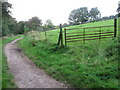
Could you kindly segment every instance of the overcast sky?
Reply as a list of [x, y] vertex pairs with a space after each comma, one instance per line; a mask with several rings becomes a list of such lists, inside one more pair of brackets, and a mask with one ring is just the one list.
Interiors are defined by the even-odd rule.
[[118, 6], [118, 1], [120, 0], [9, 0], [7, 1], [11, 3], [12, 5], [13, 3], [12, 16], [18, 21], [24, 21], [29, 19], [34, 16], [38, 16], [41, 20], [42, 18], [43, 24], [47, 19], [51, 19], [53, 23], [53, 24], [57, 25], [61, 23], [64, 24], [62, 23], [67, 23], [68, 21], [68, 17], [70, 13], [73, 9], [76, 9], [82, 7], [88, 7], [88, 9], [91, 9], [93, 7], [98, 7], [98, 8], [100, 11], [103, 17], [104, 16], [114, 15], [116, 14], [116, 10]]

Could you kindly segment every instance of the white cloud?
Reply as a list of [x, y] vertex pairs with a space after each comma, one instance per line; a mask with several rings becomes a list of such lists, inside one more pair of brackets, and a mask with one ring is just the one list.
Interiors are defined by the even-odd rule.
[[90, 9], [90, 8], [94, 7], [98, 7], [98, 8], [101, 12], [102, 16], [116, 15], [114, 14], [116, 14], [116, 10], [118, 5], [118, 1], [120, 0], [8, 0], [12, 5], [13, 3], [13, 8], [12, 12], [13, 16], [14, 17], [19, 21], [23, 20], [27, 20], [34, 16], [37, 16], [44, 21], [47, 19], [51, 19], [55, 25], [57, 25], [61, 23], [67, 22], [68, 18], [69, 15], [72, 10], [75, 9], [86, 6], [87, 7]]

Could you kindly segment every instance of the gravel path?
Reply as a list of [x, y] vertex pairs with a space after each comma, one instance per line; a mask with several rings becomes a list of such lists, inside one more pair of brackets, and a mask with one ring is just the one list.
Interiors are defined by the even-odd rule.
[[44, 72], [44, 70], [37, 68], [31, 60], [22, 53], [21, 49], [18, 49], [16, 42], [21, 39], [23, 39], [21, 38], [19, 39], [17, 39], [9, 43], [5, 46], [5, 53], [7, 57], [8, 62], [10, 70], [12, 73], [15, 79], [15, 82], [19, 89], [20, 88], [68, 88], [62, 83], [61, 83], [50, 77]]

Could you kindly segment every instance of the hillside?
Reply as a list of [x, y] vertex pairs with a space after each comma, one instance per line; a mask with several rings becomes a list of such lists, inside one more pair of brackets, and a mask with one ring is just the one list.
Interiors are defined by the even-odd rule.
[[[69, 47], [69, 45], [63, 48], [58, 47], [56, 44], [58, 40], [59, 30], [50, 30], [52, 31], [47, 31], [47, 40], [45, 40], [44, 32], [40, 33], [40, 35], [39, 40], [34, 39], [37, 35], [31, 36], [34, 34], [29, 33], [23, 40], [19, 41], [19, 45], [24, 51], [27, 56], [29, 56], [29, 58], [33, 60], [33, 61], [38, 67], [42, 68], [50, 75], [58, 80], [71, 85], [72, 87], [79, 88], [117, 88], [118, 86], [118, 57], [119, 59], [117, 52], [118, 54], [118, 49], [119, 45], [117, 42], [116, 38], [103, 39], [101, 44], [98, 40], [90, 41], [86, 44], [81, 47], [77, 47], [75, 46]], [[71, 28], [76, 27], [74, 28], [81, 27], [91, 27], [96, 26], [111, 25], [113, 24], [113, 20], [106, 20], [108, 21], [103, 21], [91, 23], [80, 25], [68, 27], [66, 28]], [[73, 45], [76, 44], [75, 42]], [[111, 28], [108, 29], [111, 30]]]
[[[107, 25], [114, 25], [114, 20], [112, 19], [112, 20], [105, 20], [106, 21], [92, 22], [93, 23], [81, 24], [81, 25], [74, 25], [74, 26], [66, 27], [66, 29], [71, 29], [71, 28], [85, 28], [85, 27], [107, 26]], [[48, 39], [48, 41], [50, 41], [50, 42], [55, 43], [58, 41], [59, 32], [60, 30], [59, 29], [56, 29], [56, 30], [47, 31], [47, 39]], [[111, 30], [111, 28], [108, 27], [108, 28], [107, 28], [108, 30], [110, 29]], [[63, 28], [63, 31], [64, 31], [64, 28]], [[43, 33], [43, 36], [44, 36], [44, 33]], [[112, 29], [113, 29], [113, 28]], [[94, 29], [93, 29], [94, 30]], [[63, 38], [64, 38], [64, 37]]]

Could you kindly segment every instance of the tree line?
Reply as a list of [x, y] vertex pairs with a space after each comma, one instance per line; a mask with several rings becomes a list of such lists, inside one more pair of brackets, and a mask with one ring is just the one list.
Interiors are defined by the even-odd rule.
[[101, 17], [101, 14], [97, 7], [93, 8], [92, 7], [90, 11], [89, 12], [87, 7], [82, 7], [77, 9], [72, 10], [70, 14], [68, 19], [69, 21], [69, 25], [77, 25], [82, 24], [87, 22], [91, 22], [104, 20], [113, 19], [117, 17], [114, 15], [107, 16]]
[[23, 34], [29, 31], [36, 30], [40, 31], [54, 29], [56, 28], [54, 24], [53, 26], [52, 20], [48, 19], [47, 21], [46, 19], [46, 22], [43, 26], [42, 20], [37, 17], [38, 16], [33, 17], [30, 19], [26, 21], [23, 21], [17, 22], [17, 20], [11, 16], [11, 12], [10, 9], [12, 8], [12, 4], [8, 3], [9, 2], [0, 2], [1, 3], [2, 3], [2, 18], [0, 18], [2, 21], [2, 32], [1, 36], [11, 35], [14, 34], [14, 35], [17, 34]]
[[[10, 9], [12, 8], [12, 4], [8, 3], [9, 2], [0, 2], [1, 3], [2, 3], [2, 18], [0, 18], [2, 21], [2, 32], [1, 36], [14, 35], [19, 34], [23, 34], [30, 31], [35, 30], [39, 31], [50, 30], [59, 28], [59, 25], [57, 26], [54, 25], [50, 19], [46, 20], [45, 24], [42, 23], [42, 20], [35, 16], [30, 19], [26, 21], [23, 21], [17, 22], [17, 20], [11, 16], [11, 12]], [[117, 16], [112, 15], [108, 17], [107, 16], [105, 17], [101, 17], [101, 14], [97, 7], [93, 8], [92, 7], [90, 11], [89, 12], [87, 7], [83, 7], [76, 9], [72, 10], [70, 14], [69, 15], [68, 22], [70, 23], [65, 23], [64, 22], [63, 27], [66, 27], [72, 25], [77, 25], [82, 24], [87, 22], [91, 22], [103, 20], [113, 19]]]

